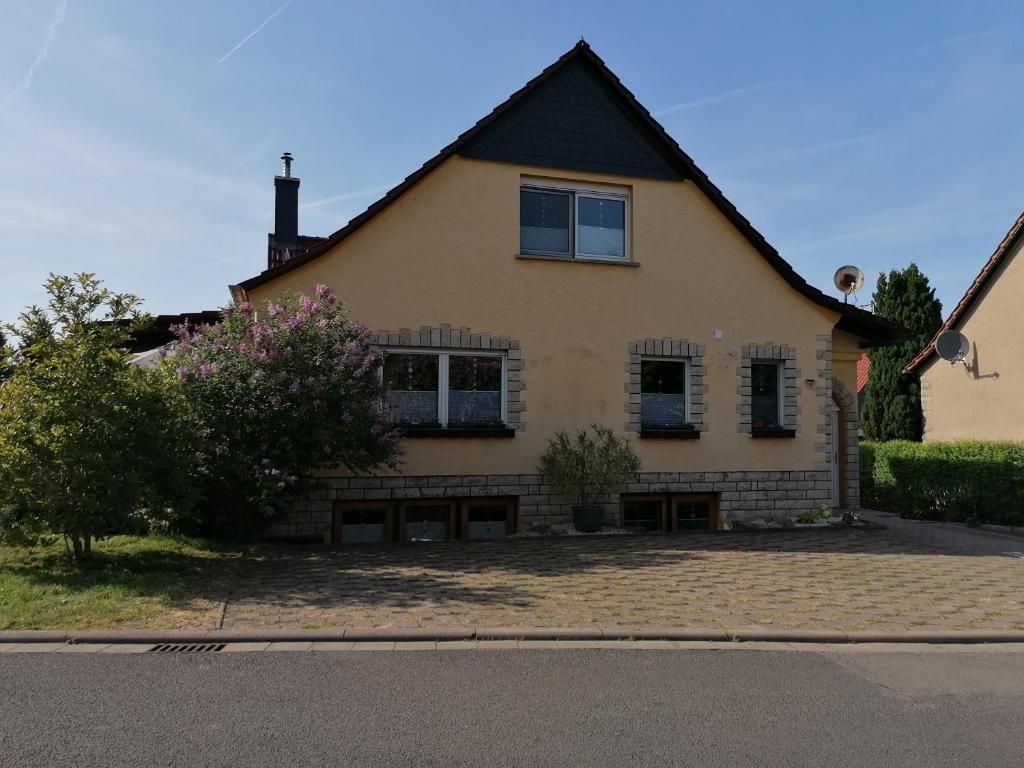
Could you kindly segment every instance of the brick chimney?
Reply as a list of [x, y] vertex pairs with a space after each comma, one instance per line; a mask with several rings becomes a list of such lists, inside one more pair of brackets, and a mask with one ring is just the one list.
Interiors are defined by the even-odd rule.
[[275, 192], [275, 221], [274, 232], [269, 235], [268, 250], [268, 269], [285, 263], [297, 253], [299, 241], [298, 230], [298, 198], [300, 179], [291, 175], [292, 154], [286, 151], [282, 156], [282, 173], [274, 178]]

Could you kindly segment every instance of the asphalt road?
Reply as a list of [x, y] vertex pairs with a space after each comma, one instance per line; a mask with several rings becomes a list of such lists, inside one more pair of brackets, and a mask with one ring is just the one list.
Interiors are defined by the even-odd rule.
[[476, 651], [209, 654], [205, 655], [7, 654], [0, 656], [0, 766], [496, 766], [901, 766], [1024, 766], [1024, 652], [925, 653], [579, 650]]

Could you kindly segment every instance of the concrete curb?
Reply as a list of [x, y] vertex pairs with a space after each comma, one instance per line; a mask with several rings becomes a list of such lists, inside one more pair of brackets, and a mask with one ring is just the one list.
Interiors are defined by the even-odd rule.
[[88, 631], [60, 630], [0, 630], [0, 643], [68, 643], [113, 644], [202, 643], [324, 642], [379, 642], [500, 640], [551, 641], [646, 640], [728, 642], [770, 642], [831, 644], [882, 643], [966, 644], [1003, 643], [1024, 643], [1024, 631], [906, 631], [902, 632], [781, 630], [749, 628], [745, 629], [698, 630], [654, 627], [594, 627], [572, 628], [498, 627], [467, 628], [407, 629], [240, 630], [92, 630]]

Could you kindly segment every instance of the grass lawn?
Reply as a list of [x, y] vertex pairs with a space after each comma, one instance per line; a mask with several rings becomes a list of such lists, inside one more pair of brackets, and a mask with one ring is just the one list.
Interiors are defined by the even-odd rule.
[[77, 629], [118, 627], [187, 628], [214, 628], [234, 570], [238, 552], [215, 550], [199, 540], [179, 538], [118, 536], [93, 543], [93, 560], [78, 566], [69, 562], [63, 543], [33, 547], [0, 546], [0, 629]]

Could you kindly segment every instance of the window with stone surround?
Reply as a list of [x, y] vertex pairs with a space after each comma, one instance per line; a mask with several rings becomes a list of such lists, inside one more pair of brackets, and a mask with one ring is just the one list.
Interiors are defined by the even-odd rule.
[[783, 418], [781, 393], [782, 387], [782, 367], [779, 361], [758, 360], [751, 363], [751, 430], [776, 429], [782, 426]]
[[641, 438], [654, 438], [697, 439], [707, 427], [704, 417], [704, 346], [691, 343], [685, 339], [650, 339], [629, 343], [628, 348], [629, 355], [626, 410], [629, 416], [626, 429], [639, 433]]
[[383, 374], [389, 408], [395, 423], [407, 428], [472, 428], [503, 427], [505, 423], [505, 356], [501, 353], [464, 352], [458, 351], [402, 350], [385, 351]]
[[689, 387], [687, 383], [687, 361], [668, 358], [645, 358], [641, 359], [641, 429], [659, 429], [682, 428], [689, 424], [687, 395]]
[[738, 392], [741, 401], [736, 405], [739, 416], [738, 431], [756, 437], [773, 437], [788, 438], [795, 437], [798, 424], [799, 406], [799, 381], [800, 371], [796, 367], [796, 351], [790, 345], [765, 344], [745, 345], [742, 349], [742, 359], [737, 371], [739, 377]]
[[524, 361], [517, 339], [445, 325], [375, 332], [371, 338], [386, 356], [381, 371], [382, 379], [388, 388], [387, 404], [407, 437], [511, 437], [524, 428]]

